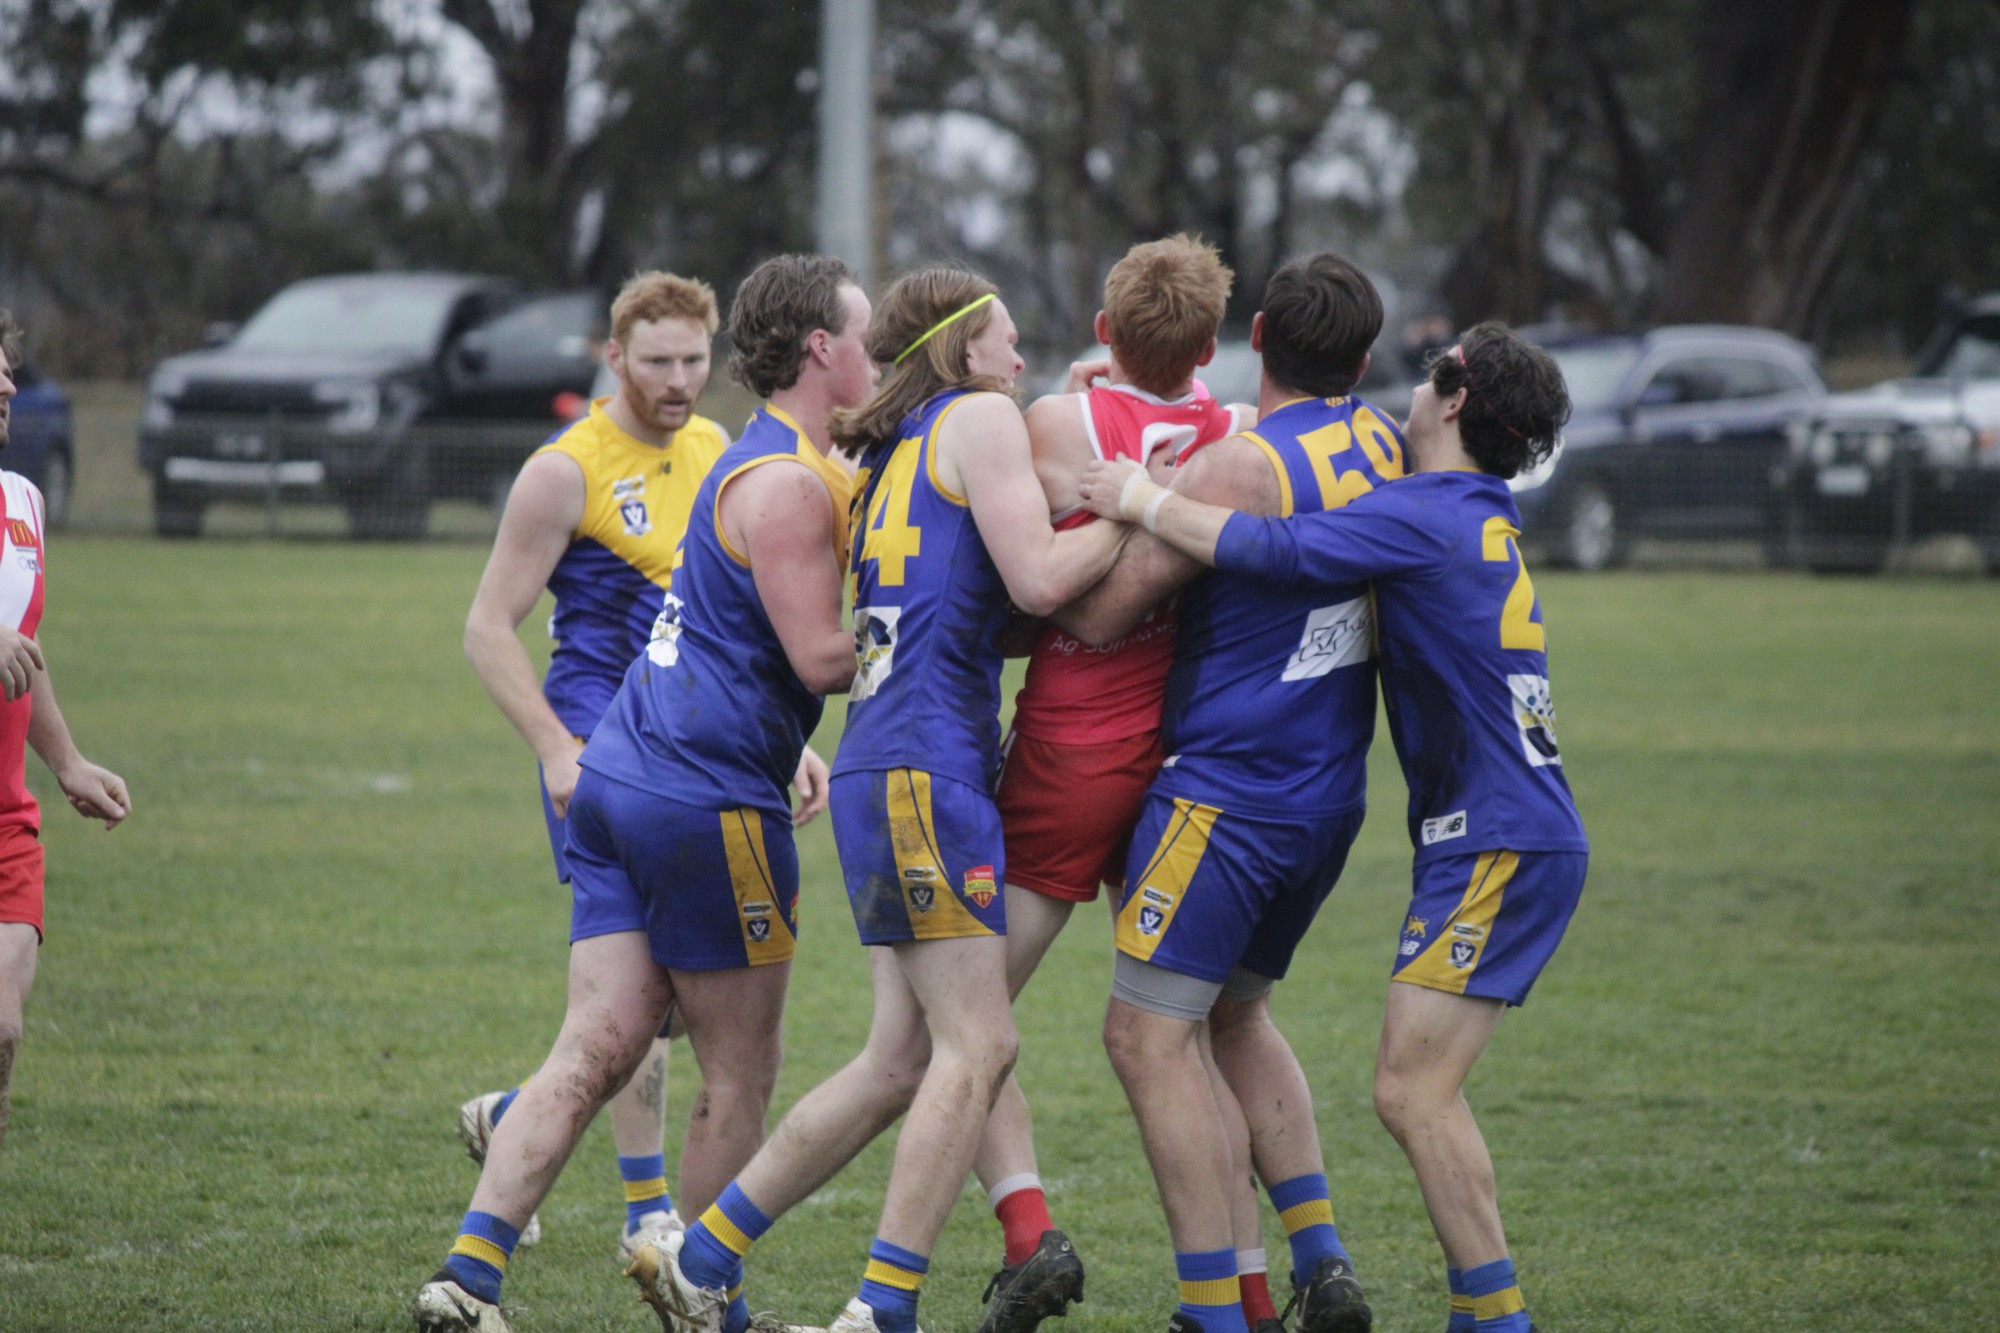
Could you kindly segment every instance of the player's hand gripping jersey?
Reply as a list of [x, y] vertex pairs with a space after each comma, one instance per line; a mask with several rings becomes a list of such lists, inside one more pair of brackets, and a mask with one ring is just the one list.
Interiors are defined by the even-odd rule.
[[703, 809], [753, 808], [789, 822], [788, 788], [808, 737], [819, 721], [824, 701], [798, 680], [765, 611], [746, 557], [730, 547], [717, 518], [723, 490], [746, 471], [781, 460], [797, 460], [819, 475], [835, 508], [835, 556], [845, 563], [846, 530], [837, 520], [849, 503], [849, 481], [843, 470], [820, 454], [788, 415], [767, 405], [752, 418], [741, 439], [722, 454], [696, 496], [671, 583], [645, 645], [580, 760], [585, 768], [648, 792]]
[[695, 415], [661, 449], [625, 435], [597, 402], [587, 415], [537, 451], [566, 453], [583, 469], [586, 508], [575, 536], [547, 580], [556, 605], [549, 626], [555, 646], [544, 683], [544, 697], [573, 735], [589, 738], [629, 668], [646, 643], [672, 571], [672, 561], [700, 487], [729, 442], [715, 422]]
[[1379, 623], [1380, 666], [1391, 731], [1410, 791], [1408, 822], [1418, 867], [1436, 858], [1486, 851], [1586, 851], [1588, 842], [1561, 769], [1539, 604], [1517, 546], [1520, 518], [1505, 480], [1475, 472], [1437, 472], [1411, 477], [1385, 490], [1360, 496], [1340, 511], [1285, 522], [1238, 515], [1225, 526], [1215, 552], [1217, 567], [1293, 590], [1330, 589], [1335, 597], [1364, 579], [1373, 580]]
[[[1178, 599], [1170, 599], [1129, 635], [1101, 647], [1089, 647], [1051, 624], [1043, 629], [1033, 648], [1024, 687], [1017, 696], [1013, 727], [1022, 737], [1069, 745], [1102, 744], [1156, 731], [1173, 652]], [[1233, 415], [1202, 388], [1182, 399], [1167, 400], [1128, 385], [1101, 385], [1075, 397], [1094, 453], [1104, 459], [1128, 459], [1144, 464], [1157, 450], [1166, 449], [1176, 458], [1233, 432]], [[1079, 505], [1055, 515], [1054, 526], [1061, 531], [1096, 519]]]
[[[1166, 759], [1153, 793], [1201, 802], [1247, 817], [1329, 816], [1365, 806], [1365, 757], [1374, 727], [1374, 619], [1364, 575], [1310, 584], [1278, 584], [1223, 568], [1190, 584], [1184, 601], [1162, 723]], [[1278, 477], [1280, 518], [1338, 509], [1404, 475], [1403, 441], [1396, 427], [1358, 398], [1298, 399], [1271, 412], [1244, 436], [1265, 451]]]

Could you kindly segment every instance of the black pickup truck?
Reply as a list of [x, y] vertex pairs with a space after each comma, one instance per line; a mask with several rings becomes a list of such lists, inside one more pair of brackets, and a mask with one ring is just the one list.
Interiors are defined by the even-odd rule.
[[293, 284], [275, 295], [239, 330], [217, 328], [205, 349], [166, 359], [153, 372], [141, 418], [138, 457], [153, 479], [155, 529], [163, 536], [195, 536], [212, 501], [331, 501], [345, 506], [356, 538], [407, 539], [423, 536], [434, 499], [500, 500], [525, 456], [563, 424], [570, 405], [590, 388], [607, 308], [602, 296], [586, 292], [531, 298], [503, 278], [439, 273], [377, 273], [316, 278]]

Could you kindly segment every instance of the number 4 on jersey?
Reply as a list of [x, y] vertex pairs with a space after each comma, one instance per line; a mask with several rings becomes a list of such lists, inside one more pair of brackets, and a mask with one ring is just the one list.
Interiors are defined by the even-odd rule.
[[861, 555], [863, 561], [877, 561], [877, 586], [901, 586], [905, 583], [907, 562], [918, 557], [921, 551], [921, 528], [908, 523], [917, 462], [922, 451], [916, 440], [906, 440], [901, 443], [885, 468], [869, 507]]

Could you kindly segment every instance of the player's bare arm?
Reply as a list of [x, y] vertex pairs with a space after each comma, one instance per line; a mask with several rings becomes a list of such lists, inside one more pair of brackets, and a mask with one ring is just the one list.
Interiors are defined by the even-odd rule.
[[[801, 465], [776, 463], [753, 469], [724, 488], [719, 499], [721, 527], [733, 545], [747, 554], [759, 597], [796, 675], [816, 694], [838, 693], [848, 688], [856, 668], [852, 634], [842, 626], [840, 611], [844, 575], [833, 544], [836, 517], [824, 483]], [[802, 826], [828, 807], [828, 765], [808, 746], [793, 780], [800, 802], [794, 813], [794, 826]]]
[[463, 648], [483, 686], [539, 758], [551, 803], [558, 817], [564, 816], [578, 777], [577, 757], [582, 747], [547, 704], [532, 662], [518, 637], [518, 627], [536, 603], [583, 517], [586, 490], [582, 470], [573, 458], [554, 452], [534, 455], [523, 468], [509, 496], [490, 555], [467, 618]]
[[[1230, 437], [1201, 450], [1174, 472], [1171, 489], [1159, 486], [1137, 463], [1090, 461], [1079, 485], [1080, 502], [1102, 517], [1121, 517], [1117, 502], [1127, 481], [1135, 476], [1149, 489], [1134, 512], [1141, 518], [1153, 495], [1172, 494], [1174, 505], [1219, 512], [1225, 516], [1237, 510], [1266, 515], [1277, 514], [1280, 502], [1276, 476], [1264, 452], [1243, 437]], [[1065, 630], [1086, 643], [1102, 645], [1131, 632], [1160, 601], [1201, 573], [1202, 564], [1174, 545], [1141, 531], [1132, 535], [1112, 572], [1096, 587], [1053, 617]]]
[[1074, 393], [1040, 398], [1029, 406], [1025, 415], [1036, 474], [1041, 483], [1051, 514], [1072, 508], [1078, 503], [1077, 488], [1085, 466], [1095, 456], [1084, 428], [1082, 400]]
[[1093, 524], [1058, 534], [1050, 524], [1047, 498], [1036, 476], [1027, 427], [1019, 409], [1003, 395], [984, 393], [965, 398], [945, 419], [938, 433], [937, 468], [942, 486], [966, 497], [978, 530], [1015, 605], [1031, 615], [1045, 615], [1096, 583], [1112, 565], [1127, 529], [1122, 525]]
[[1092, 462], [1080, 489], [1086, 506], [1099, 515], [1130, 518], [1146, 527], [1148, 534], [1202, 566], [1214, 568], [1216, 547], [1225, 523], [1237, 512], [1276, 514], [1275, 502], [1267, 512], [1219, 501], [1222, 497], [1200, 496], [1158, 486], [1136, 465], [1125, 462]]
[[103, 820], [106, 830], [111, 829], [131, 813], [131, 801], [126, 784], [120, 776], [86, 759], [77, 749], [60, 710], [49, 673], [45, 668], [34, 673], [28, 742], [53, 772], [63, 793], [80, 816]]

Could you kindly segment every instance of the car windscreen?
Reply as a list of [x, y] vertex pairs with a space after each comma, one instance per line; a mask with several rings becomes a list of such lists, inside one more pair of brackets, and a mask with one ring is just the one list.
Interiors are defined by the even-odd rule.
[[1570, 346], [1549, 349], [1564, 377], [1574, 412], [1599, 410], [1616, 406], [1616, 391], [1639, 358], [1639, 347], [1629, 343]]
[[232, 350], [277, 355], [430, 355], [458, 293], [431, 285], [400, 285], [370, 282], [313, 284], [286, 289], [265, 305], [231, 341]]
[[604, 300], [592, 293], [577, 293], [532, 300], [479, 327], [479, 335], [496, 356], [515, 358], [535, 356], [586, 357], [603, 338], [607, 317]]
[[1927, 372], [1934, 377], [1962, 380], [2000, 378], [2000, 315], [1967, 320]]

